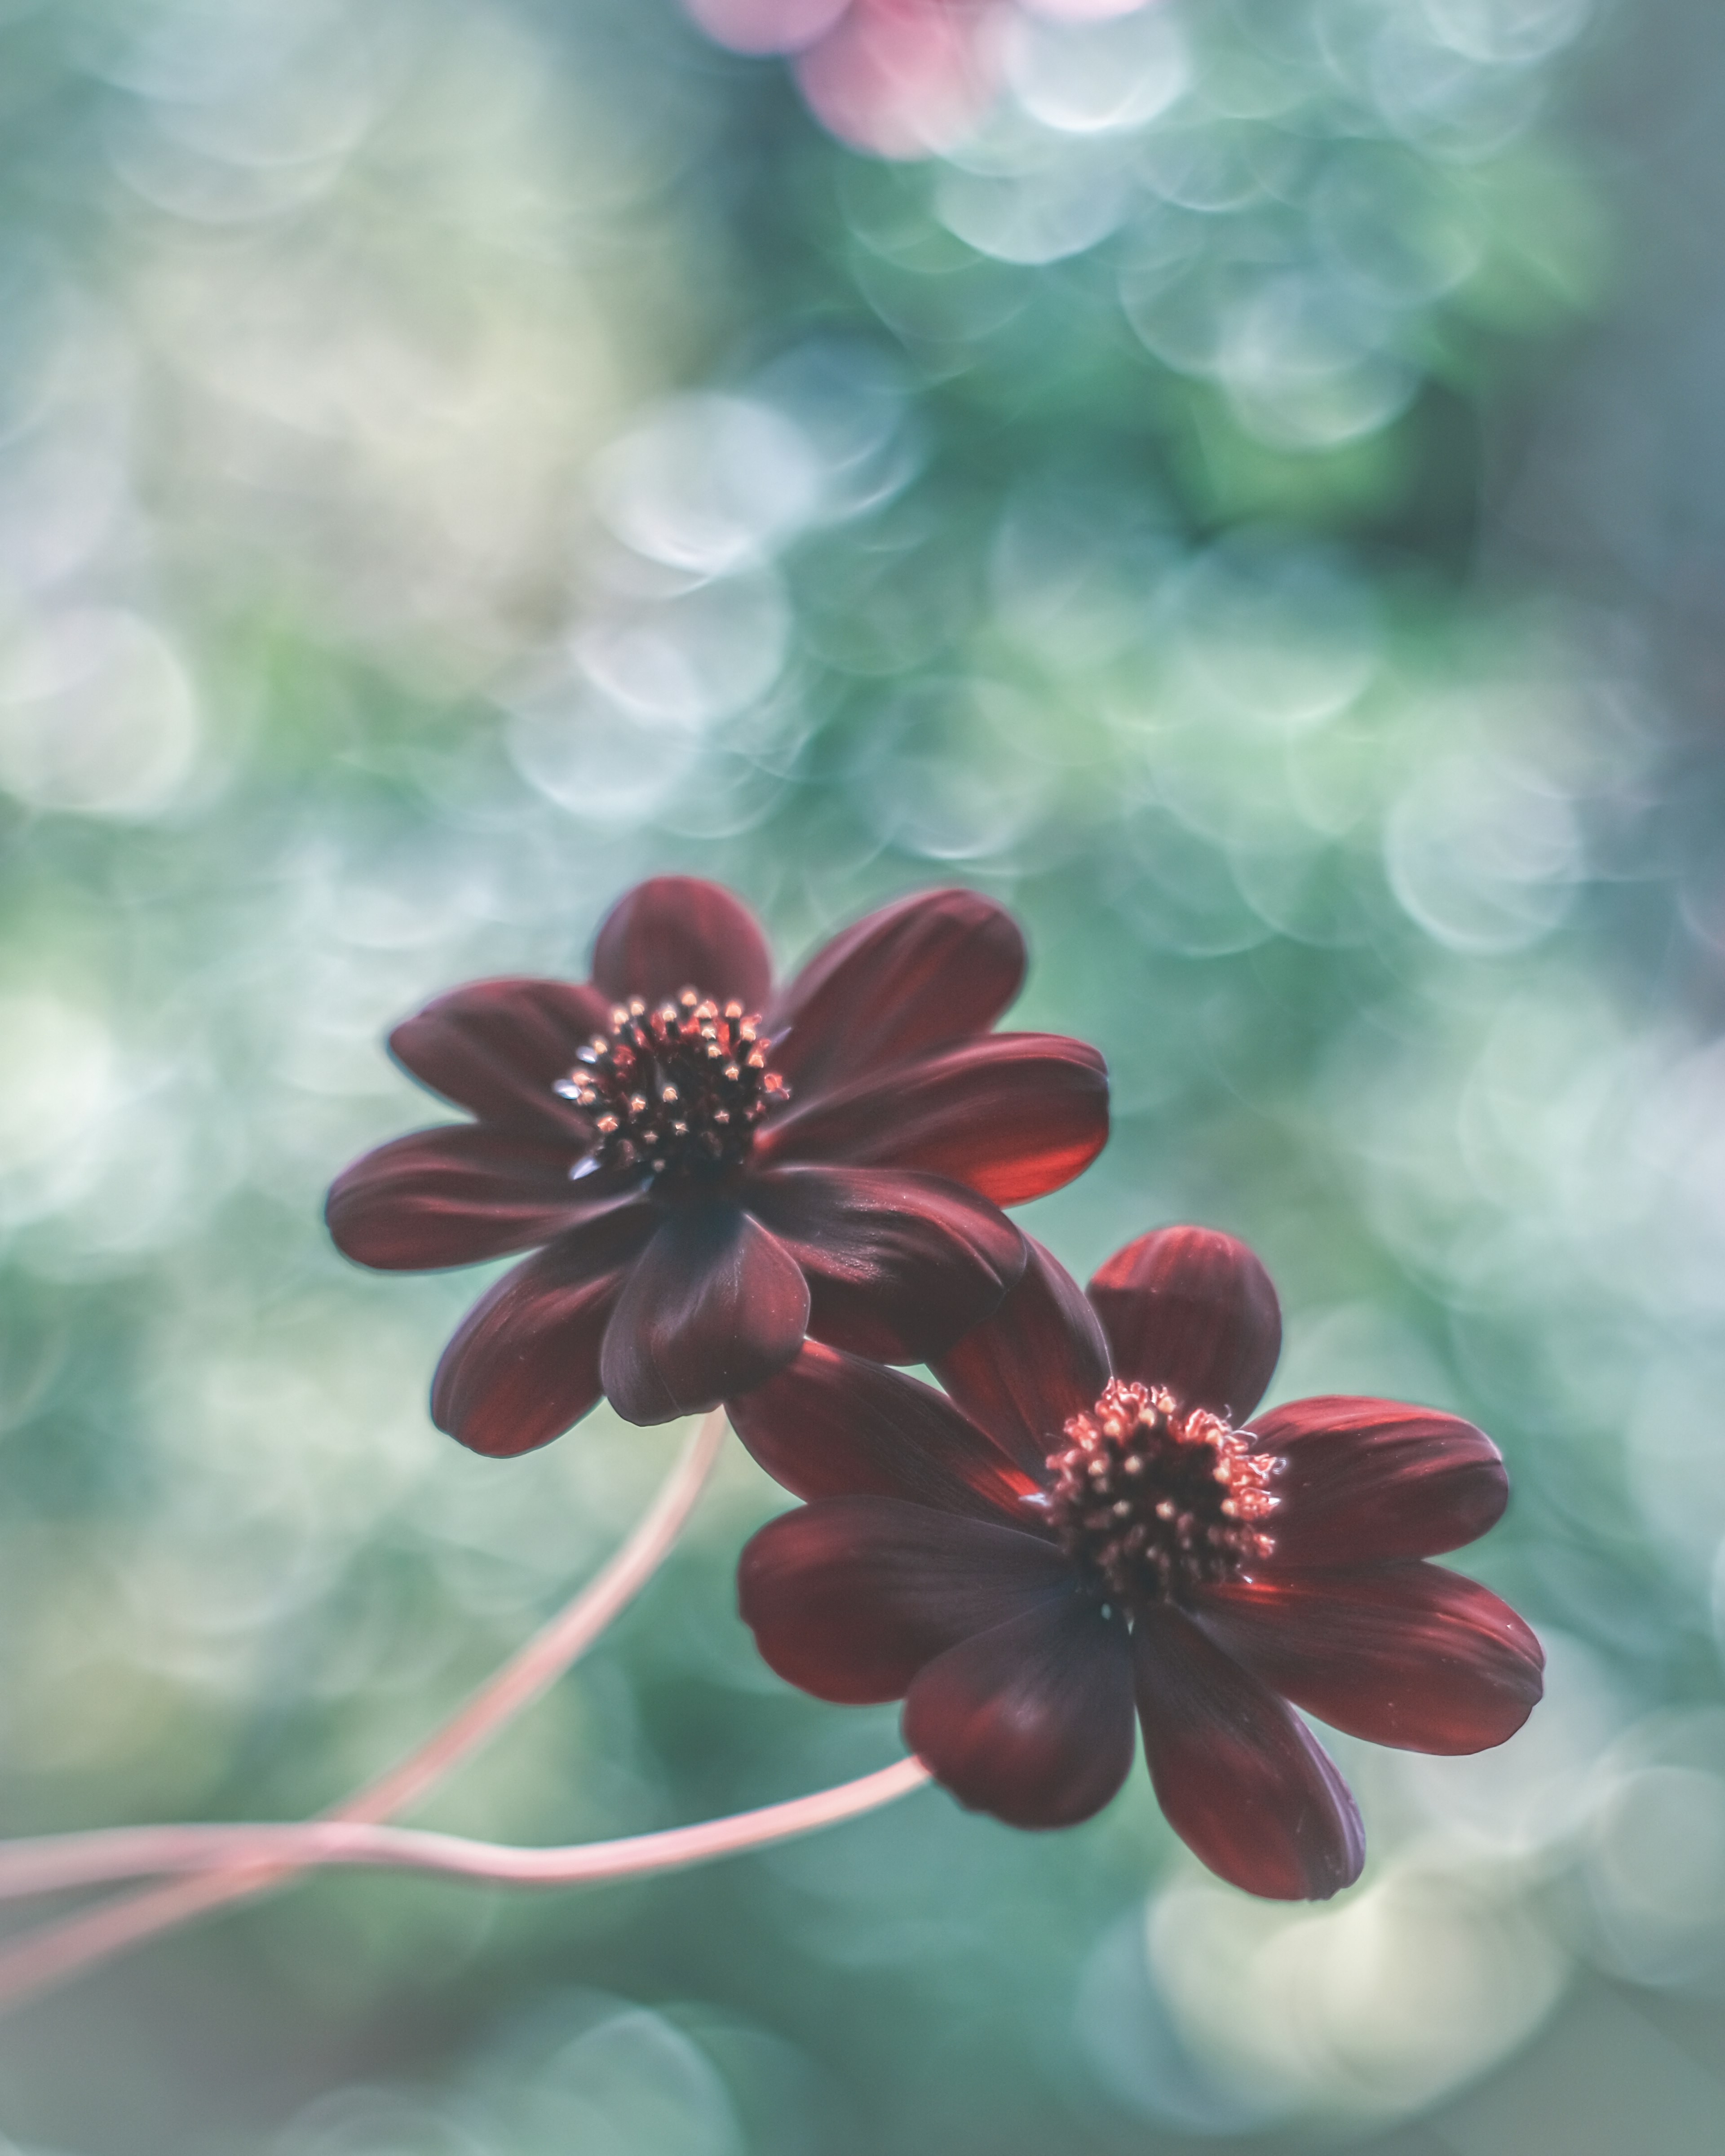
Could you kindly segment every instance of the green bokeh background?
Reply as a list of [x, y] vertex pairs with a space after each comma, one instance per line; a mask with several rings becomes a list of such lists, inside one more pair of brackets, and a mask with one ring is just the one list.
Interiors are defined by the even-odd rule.
[[[440, 988], [487, 973], [580, 973], [596, 919], [630, 880], [670, 867], [723, 879], [758, 906], [785, 961], [885, 896], [959, 879], [1010, 902], [1034, 943], [1020, 1020], [1095, 1039], [1115, 1074], [1115, 1137], [1087, 1177], [1022, 1216], [1081, 1272], [1147, 1224], [1195, 1218], [1249, 1237], [1278, 1280], [1290, 1326], [1276, 1394], [1376, 1390], [1463, 1411], [1503, 1445], [1516, 1502], [1466, 1562], [1537, 1622], [1552, 1658], [1548, 1702], [1510, 1748], [1477, 1761], [1420, 1761], [1338, 1743], [1372, 1839], [1363, 1884], [1323, 1910], [1257, 1906], [1198, 1871], [1160, 1823], [1142, 1773], [1100, 1820], [1058, 1837], [1020, 1836], [928, 1794], [809, 1843], [661, 1881], [529, 1897], [339, 1875], [146, 1950], [0, 2024], [0, 2133], [23, 2156], [1019, 2156], [1356, 2146], [1390, 2156], [1705, 2156], [1725, 2133], [1725, 1717], [1720, 1657], [1725, 1255], [1719, 728], [1721, 39], [1701, 0], [1179, 0], [1088, 27], [1012, 15], [1008, 90], [979, 130], [937, 157], [888, 164], [824, 134], [780, 62], [721, 51], [665, 0], [4, 0], [0, 29], [0, 1779], [12, 1829], [309, 1813], [413, 1744], [602, 1560], [647, 1502], [683, 1435], [589, 1422], [519, 1462], [466, 1457], [429, 1424], [429, 1371], [479, 1276], [373, 1279], [334, 1255], [318, 1217], [334, 1169], [427, 1111], [380, 1050], [389, 1022]], [[696, 1819], [819, 1787], [895, 1757], [894, 1713], [824, 1707], [772, 1678], [732, 1613], [735, 1550], [783, 1499], [735, 1449], [668, 1570], [557, 1693], [423, 1810], [426, 1822], [506, 1840], [563, 1841]]]

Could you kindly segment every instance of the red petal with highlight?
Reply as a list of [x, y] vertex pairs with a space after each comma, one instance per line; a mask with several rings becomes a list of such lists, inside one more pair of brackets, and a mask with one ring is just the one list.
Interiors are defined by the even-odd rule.
[[809, 1340], [784, 1371], [730, 1406], [731, 1420], [741, 1440], [769, 1475], [797, 1496], [812, 1499], [859, 1495], [901, 1498], [942, 1511], [963, 1512], [1039, 1533], [1040, 1514], [1022, 1502], [1034, 1486], [940, 1392], [896, 1371]]
[[758, 1532], [743, 1550], [738, 1575], [740, 1610], [768, 1665], [788, 1681], [821, 1698], [845, 1704], [900, 1698], [922, 1666], [963, 1640], [1006, 1621], [1070, 1588], [1070, 1568], [1051, 1544], [1011, 1528], [892, 1499], [860, 1496], [824, 1500], [784, 1514]]
[[1502, 1515], [1509, 1486], [1500, 1454], [1492, 1442], [1471, 1424], [1435, 1410], [1377, 1399], [1330, 1395], [1298, 1401], [1274, 1409], [1255, 1422], [1250, 1434], [1255, 1450], [1282, 1454], [1284, 1463], [1274, 1482], [1279, 1502], [1272, 1525], [1274, 1569], [1368, 1564], [1433, 1555], [1461, 1547], [1482, 1535]]
[[1167, 1388], [1183, 1409], [1203, 1408], [1238, 1424], [1256, 1406], [1275, 1368], [1281, 1346], [1281, 1317], [1275, 1291], [1262, 1265], [1246, 1246], [1225, 1233], [1181, 1225], [1141, 1235], [1106, 1261], [1087, 1290], [1109, 1339], [1117, 1377]]
[[889, 1363], [924, 1362], [996, 1309], [1025, 1265], [1024, 1240], [996, 1206], [943, 1178], [898, 1170], [799, 1167], [768, 1172], [749, 1180], [743, 1199], [800, 1265], [810, 1285], [809, 1333], [850, 1352]]
[[619, 1414], [629, 1421], [647, 1424], [706, 1409], [764, 1381], [793, 1357], [804, 1336], [809, 1308], [809, 1288], [796, 1262], [769, 1232], [736, 1205], [716, 1203], [684, 1205], [663, 1214], [658, 1233], [634, 1266], [606, 1332], [599, 1364], [605, 1392]]
[[995, 1313], [932, 1364], [936, 1374], [963, 1412], [1033, 1475], [1040, 1476], [1068, 1418], [1092, 1407], [1109, 1379], [1108, 1347], [1096, 1315], [1078, 1286], [1041, 1245], [1027, 1238], [1029, 1256], [1024, 1276]]
[[421, 1084], [492, 1123], [527, 1135], [572, 1144], [576, 1154], [586, 1149], [593, 1136], [586, 1117], [552, 1091], [554, 1082], [572, 1070], [578, 1050], [608, 1026], [608, 1003], [588, 987], [542, 978], [505, 978], [471, 983], [439, 998], [392, 1030], [388, 1046], [398, 1061]]
[[1300, 1707], [1347, 1733], [1399, 1748], [1442, 1754], [1472, 1753], [1502, 1743], [1520, 1728], [1542, 1696], [1543, 1655], [1535, 1635], [1507, 1604], [1476, 1583], [1430, 1564], [1407, 1563], [1371, 1571], [1307, 1572], [1286, 1578], [1208, 1589], [1201, 1598], [1199, 1620], [1228, 1651]]
[[1098, 1811], [1117, 1792], [1132, 1763], [1132, 1659], [1125, 1624], [1117, 1615], [1105, 1618], [1095, 1601], [1074, 1590], [952, 1647], [924, 1668], [909, 1687], [901, 1724], [906, 1745], [961, 1804], [1023, 1828], [1053, 1828], [1076, 1824]]
[[803, 1101], [824, 1086], [851, 1083], [864, 1074], [987, 1029], [1012, 1000], [1022, 983], [1027, 957], [1022, 933], [1003, 906], [973, 891], [953, 889], [921, 893], [874, 913], [832, 938], [783, 991], [769, 1017], [773, 1064]]
[[919, 1168], [960, 1181], [1001, 1205], [1018, 1204], [1057, 1188], [1082, 1171], [1106, 1142], [1108, 1124], [1106, 1065], [1096, 1050], [1062, 1036], [1004, 1033], [902, 1065], [871, 1081], [821, 1096], [768, 1122], [757, 1142], [756, 1159], [762, 1165], [809, 1161]]
[[336, 1245], [351, 1260], [376, 1269], [417, 1270], [468, 1265], [545, 1243], [602, 1203], [570, 1180], [571, 1150], [567, 1142], [549, 1144], [482, 1125], [457, 1124], [418, 1132], [378, 1147], [352, 1163], [336, 1178], [326, 1201], [326, 1219]]
[[771, 983], [771, 958], [756, 919], [739, 901], [722, 887], [701, 879], [666, 875], [644, 881], [625, 894], [609, 911], [597, 934], [592, 961], [593, 984], [614, 1004], [636, 995], [653, 1003], [691, 986], [719, 1001], [737, 998], [749, 1013], [761, 1013], [768, 1002]]
[[644, 1201], [624, 1199], [507, 1274], [470, 1311], [444, 1352], [434, 1378], [430, 1409], [436, 1424], [473, 1450], [496, 1456], [516, 1455], [551, 1441], [589, 1411], [600, 1397], [599, 1358], [602, 1338], [628, 1265], [653, 1234], [658, 1214]]
[[1137, 1615], [1133, 1642], [1138, 1708], [1153, 1781], [1168, 1823], [1211, 1871], [1250, 1893], [1279, 1900], [1325, 1899], [1357, 1879], [1364, 1861], [1363, 1832], [1352, 1797], [1337, 1769], [1297, 1717], [1280, 1698], [1173, 1606], [1160, 1604]]

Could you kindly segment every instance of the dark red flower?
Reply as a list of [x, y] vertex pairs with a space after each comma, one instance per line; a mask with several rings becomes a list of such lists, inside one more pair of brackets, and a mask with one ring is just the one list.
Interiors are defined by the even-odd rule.
[[741, 1609], [770, 1666], [807, 1691], [843, 1703], [903, 1698], [906, 1743], [960, 1802], [1024, 1827], [1059, 1827], [1090, 1816], [1117, 1794], [1132, 1759], [1134, 1702], [1158, 1800], [1174, 1829], [1212, 1870], [1253, 1893], [1280, 1899], [1326, 1897], [1358, 1876], [1364, 1840], [1348, 1788], [1293, 1707], [1350, 1734], [1416, 1752], [1473, 1753], [1507, 1740], [1541, 1697], [1543, 1656], [1532, 1631], [1486, 1588], [1423, 1560], [1473, 1540], [1500, 1517], [1508, 1490], [1500, 1455], [1484, 1434], [1456, 1417], [1382, 1400], [1335, 1397], [1296, 1401], [1247, 1424], [1280, 1352], [1280, 1309], [1266, 1273], [1245, 1245], [1211, 1230], [1173, 1227], [1137, 1239], [1104, 1265], [1086, 1295], [1040, 1247], [999, 1311], [934, 1363], [947, 1393], [814, 1342], [779, 1375], [731, 1409], [738, 1433], [767, 1471], [809, 1503], [769, 1522], [745, 1548], [740, 1568]]
[[1024, 1239], [999, 1209], [1058, 1188], [1096, 1157], [1108, 1130], [1105, 1065], [1095, 1050], [1063, 1036], [988, 1031], [1020, 985], [1026, 956], [1019, 928], [999, 905], [963, 889], [920, 894], [879, 911], [835, 937], [776, 995], [760, 928], [730, 893], [700, 880], [664, 876], [629, 891], [599, 928], [588, 984], [511, 978], [475, 983], [439, 998], [393, 1031], [390, 1048], [412, 1076], [477, 1118], [420, 1131], [367, 1153], [332, 1186], [326, 1214], [336, 1244], [356, 1261], [382, 1269], [448, 1268], [543, 1245], [480, 1300], [448, 1345], [434, 1380], [431, 1409], [439, 1426], [481, 1453], [515, 1455], [552, 1440], [607, 1395], [624, 1418], [645, 1424], [708, 1408], [762, 1382], [792, 1358], [807, 1334], [855, 1354], [910, 1363], [940, 1351], [993, 1309], [1024, 1268]]

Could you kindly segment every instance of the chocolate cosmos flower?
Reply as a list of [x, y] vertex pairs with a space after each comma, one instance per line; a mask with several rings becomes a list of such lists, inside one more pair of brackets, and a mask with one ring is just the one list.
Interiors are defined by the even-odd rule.
[[598, 931], [589, 984], [505, 978], [454, 990], [395, 1029], [389, 1045], [410, 1075], [477, 1118], [420, 1131], [367, 1154], [337, 1178], [326, 1208], [332, 1237], [347, 1255], [373, 1268], [418, 1270], [463, 1265], [544, 1245], [481, 1298], [449, 1344], [433, 1382], [432, 1413], [441, 1427], [477, 1451], [515, 1455], [554, 1439], [606, 1395], [629, 1420], [647, 1424], [710, 1407], [770, 1378], [810, 1334], [856, 1354], [905, 1362], [927, 1359], [988, 1313], [1024, 1270], [1025, 1244], [998, 1208], [1039, 1196], [1075, 1177], [1103, 1146], [1107, 1128], [1106, 1070], [1096, 1052], [1063, 1036], [988, 1032], [1021, 983], [1026, 955], [1018, 927], [999, 905], [962, 889], [920, 894], [870, 916], [832, 940], [777, 994], [761, 931], [736, 898], [704, 880], [663, 876], [626, 893]]
[[1156, 1793], [1173, 1828], [1212, 1870], [1251, 1892], [1276, 1898], [1326, 1897], [1358, 1876], [1364, 1851], [1358, 1814], [1337, 1771], [1288, 1702], [1351, 1734], [1417, 1752], [1470, 1753], [1507, 1739], [1541, 1697], [1543, 1654], [1527, 1626], [1484, 1587], [1422, 1560], [1475, 1539], [1500, 1516], [1508, 1486], [1498, 1452], [1481, 1431], [1452, 1416], [1380, 1400], [1327, 1396], [1277, 1407], [1245, 1428], [1280, 1353], [1280, 1314], [1270, 1280], [1249, 1250], [1220, 1233], [1173, 1227], [1138, 1239], [1106, 1263], [1085, 1296], [1040, 1247], [999, 1311], [934, 1364], [947, 1394], [818, 1343], [731, 1411], [740, 1435], [770, 1474], [811, 1502], [770, 1522], [746, 1548], [739, 1570], [742, 1611], [773, 1668], [819, 1697], [850, 1703], [903, 1698], [906, 1743], [961, 1802], [1024, 1827], [1058, 1827], [1091, 1815], [1120, 1788], [1132, 1760], [1134, 1698]]

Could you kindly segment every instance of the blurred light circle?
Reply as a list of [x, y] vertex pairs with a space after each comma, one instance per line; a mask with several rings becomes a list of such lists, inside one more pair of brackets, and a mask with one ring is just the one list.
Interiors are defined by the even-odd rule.
[[1276, 732], [1296, 734], [1323, 725], [1358, 699], [1378, 670], [1383, 630], [1372, 597], [1363, 585], [1317, 549], [1296, 550], [1262, 542], [1245, 533], [1203, 555], [1169, 592], [1166, 610], [1184, 670], [1229, 710]]
[[817, 119], [837, 137], [857, 148], [890, 158], [916, 158], [934, 154], [960, 141], [985, 112], [999, 83], [1002, 10], [998, 0], [855, 0], [827, 36], [798, 55], [793, 66], [802, 93]]
[[1168, 204], [1209, 216], [1235, 212], [1264, 201], [1281, 198], [1289, 180], [1307, 153], [1297, 140], [1251, 124], [1229, 124], [1176, 116], [1174, 120], [1148, 128], [1137, 147], [1137, 168], [1150, 191]]
[[1589, 1838], [1589, 1881], [1609, 1938], [1630, 1972], [1656, 1981], [1661, 1973], [1685, 1974], [1698, 1958], [1703, 1964], [1725, 1958], [1725, 1783], [1717, 1774], [1693, 1766], [1657, 1763], [1626, 1774], [1612, 1786], [1595, 1812]]
[[1407, 408], [1420, 382], [1418, 369], [1382, 347], [1384, 321], [1328, 280], [1287, 274], [1271, 280], [1230, 311], [1214, 370], [1242, 426], [1271, 446], [1295, 450], [1327, 450], [1378, 431]]
[[1369, 93], [1391, 129], [1419, 145], [1430, 144], [1446, 157], [1466, 162], [1484, 159], [1498, 152], [1524, 132], [1537, 115], [1546, 92], [1545, 79], [1537, 69], [1483, 65], [1433, 35], [1426, 24], [1409, 8], [1384, 19], [1369, 50]]
[[937, 213], [946, 227], [979, 252], [1002, 261], [1028, 264], [1046, 264], [1086, 251], [1108, 236], [1124, 215], [1128, 192], [1125, 176], [1117, 171], [1066, 166], [1017, 177], [995, 177], [948, 167], [939, 175], [935, 198]]
[[1076, 667], [1095, 668], [1144, 634], [1155, 593], [1178, 557], [1176, 540], [1142, 486], [1111, 484], [1096, 475], [1054, 471], [1037, 475], [1015, 490], [1001, 517], [990, 552], [990, 578], [996, 616], [1004, 632]]
[[1087, 23], [1103, 22], [1139, 13], [1148, 5], [1162, 6], [1162, 0], [1019, 0], [1019, 6], [1028, 14], [1058, 23]]
[[1461, 284], [1478, 265], [1485, 252], [1484, 217], [1467, 193], [1445, 173], [1397, 145], [1351, 144], [1334, 150], [1312, 193], [1308, 210], [1317, 244], [1358, 290], [1393, 307], [1426, 306]]
[[1178, 373], [1203, 377], [1213, 375], [1219, 366], [1236, 312], [1250, 304], [1262, 281], [1263, 271], [1253, 265], [1193, 256], [1172, 251], [1190, 235], [1178, 227], [1167, 234], [1167, 243], [1142, 254], [1135, 249], [1122, 265], [1120, 285], [1121, 302], [1130, 325], [1153, 357]]
[[1243, 2087], [1276, 2097], [1285, 2112], [1341, 2109], [1368, 2118], [1389, 2118], [1419, 2108], [1519, 2046], [1558, 2003], [1568, 1971], [1567, 1958], [1527, 1909], [1498, 1884], [1422, 1863], [1413, 1851], [1335, 1906], [1319, 1911], [1250, 1901], [1207, 1881], [1178, 1884], [1153, 1902], [1148, 1919], [1149, 1964], [1189, 2048]]
[[35, 808], [128, 819], [151, 817], [170, 804], [191, 771], [199, 737], [195, 700], [186, 671], [165, 639], [141, 617], [116, 611], [79, 609], [41, 617], [0, 644], [0, 784]]
[[857, 515], [888, 501], [915, 477], [922, 460], [917, 430], [908, 424], [911, 385], [902, 359], [883, 344], [859, 336], [818, 336], [789, 349], [764, 367], [750, 386], [762, 402], [783, 413], [803, 434], [820, 467], [819, 521], [828, 523]]
[[1420, 0], [1420, 8], [1435, 36], [1467, 58], [1488, 64], [1525, 64], [1546, 59], [1574, 38], [1588, 21], [1592, 0]]
[[698, 394], [675, 400], [603, 453], [594, 467], [593, 490], [602, 516], [621, 539], [645, 557], [703, 575], [721, 574], [764, 561], [815, 513], [819, 498], [819, 466], [806, 436], [785, 414], [757, 403], [718, 394]]
[[1022, 836], [1044, 808], [1050, 773], [1026, 755], [1019, 742], [1020, 730], [1034, 728], [1034, 716], [1013, 691], [998, 684], [924, 682], [887, 702], [862, 737], [854, 769], [854, 790], [875, 830], [882, 839], [922, 858], [942, 860], [976, 859], [1001, 852]]
[[791, 613], [782, 584], [774, 575], [759, 573], [713, 580], [659, 602], [590, 625], [576, 637], [573, 651], [583, 673], [608, 700], [644, 716], [693, 728], [742, 710], [768, 691], [783, 669], [790, 637]]
[[644, 2008], [618, 2015], [581, 2035], [521, 2090], [516, 2102], [529, 2147], [567, 2152], [618, 2152], [618, 2156], [744, 2156], [737, 2118], [724, 2078], [703, 2050], [673, 2023]]
[[797, 50], [814, 42], [834, 25], [850, 3], [850, 0], [681, 0], [686, 13], [707, 36], [732, 50], [751, 54], [783, 54]]
[[662, 810], [696, 763], [701, 750], [699, 732], [662, 719], [653, 719], [610, 703], [602, 696], [565, 682], [524, 697], [514, 706], [506, 736], [509, 754], [523, 777], [547, 798], [582, 820], [603, 828], [629, 829], [649, 821]]
[[80, 1144], [104, 1121], [112, 1103], [118, 1071], [113, 1043], [107, 1028], [95, 1014], [50, 995], [32, 993], [0, 996], [0, 1038], [6, 1045], [0, 1063], [0, 1173], [9, 1173], [53, 1159]]
[[1568, 908], [1584, 862], [1580, 833], [1569, 803], [1538, 775], [1494, 753], [1455, 755], [1425, 769], [1411, 782], [1391, 808], [1384, 832], [1384, 859], [1391, 887], [1405, 911], [1434, 939], [1459, 951], [1480, 955], [1519, 951], [1537, 942], [1557, 925]]
[[1022, 110], [1046, 127], [1077, 136], [1142, 126], [1174, 104], [1189, 86], [1192, 70], [1187, 44], [1173, 16], [1163, 7], [1144, 13], [1140, 5], [1086, 4], [1086, 0], [1043, 0], [1043, 4], [1013, 21], [1004, 50], [1007, 79]]

